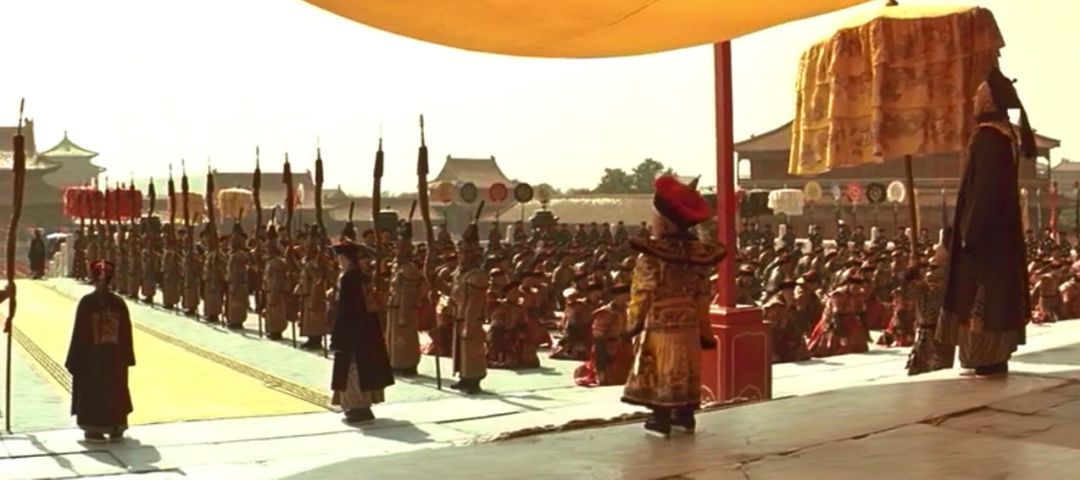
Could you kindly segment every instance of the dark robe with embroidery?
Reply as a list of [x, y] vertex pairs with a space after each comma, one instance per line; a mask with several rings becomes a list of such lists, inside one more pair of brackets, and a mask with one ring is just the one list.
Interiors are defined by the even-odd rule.
[[[963, 325], [978, 316], [976, 330], [991, 332], [1020, 332], [1019, 343], [1024, 344], [1023, 328], [1031, 310], [1025, 262], [1025, 245], [1020, 207], [1017, 164], [1013, 145], [1007, 136], [995, 128], [983, 126], [976, 133], [971, 144], [970, 158], [965, 168], [958, 194], [948, 268], [943, 307], [947, 315], [953, 316]], [[973, 313], [977, 298], [983, 305]]]
[[125, 302], [118, 296], [110, 292], [95, 291], [83, 297], [78, 304], [74, 328], [65, 366], [72, 376], [72, 415], [77, 416], [77, 424], [81, 427], [91, 427], [105, 429], [126, 426], [128, 416], [133, 410], [128, 384], [128, 368], [135, 365], [132, 337], [132, 326]]
[[330, 347], [335, 353], [333, 366], [332, 391], [346, 391], [350, 364], [355, 362], [359, 385], [362, 391], [373, 391], [382, 389], [394, 384], [394, 379], [387, 350], [377, 312], [369, 310], [367, 298], [370, 293], [365, 291], [371, 279], [356, 268], [342, 274], [339, 280], [338, 300]]

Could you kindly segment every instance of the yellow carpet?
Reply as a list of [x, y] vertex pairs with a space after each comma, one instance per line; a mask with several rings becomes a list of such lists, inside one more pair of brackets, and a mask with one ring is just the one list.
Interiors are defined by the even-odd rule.
[[[315, 412], [326, 410], [289, 395], [265, 387], [261, 382], [150, 335], [137, 328], [132, 331], [137, 365], [130, 370], [130, 388], [135, 409], [128, 423], [139, 424]], [[18, 282], [19, 303], [15, 326], [33, 342], [53, 361], [62, 366], [65, 360], [73, 326], [76, 302], [44, 286], [28, 282]]]

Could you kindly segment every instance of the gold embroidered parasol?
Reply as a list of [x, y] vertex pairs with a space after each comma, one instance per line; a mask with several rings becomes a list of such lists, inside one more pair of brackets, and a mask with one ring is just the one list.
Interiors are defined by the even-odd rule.
[[[964, 151], [974, 124], [972, 100], [976, 89], [997, 62], [1004, 41], [992, 13], [981, 7], [899, 6], [894, 4], [871, 10], [842, 26], [833, 36], [810, 47], [802, 56], [797, 83], [797, 106], [792, 132], [792, 144], [789, 172], [803, 176], [816, 175], [838, 168], [868, 164], [903, 158], [908, 162], [908, 190], [913, 194], [910, 157]], [[918, 231], [915, 195], [910, 195], [913, 231]]]

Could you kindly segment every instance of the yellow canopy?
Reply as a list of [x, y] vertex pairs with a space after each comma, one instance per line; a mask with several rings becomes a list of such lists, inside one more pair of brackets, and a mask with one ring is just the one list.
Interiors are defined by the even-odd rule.
[[837, 10], [864, 2], [864, 0], [305, 0], [312, 4], [339, 15], [382, 30], [433, 43], [469, 50], [518, 56], [576, 58], [638, 55], [720, 42], [776, 25]]
[[986, 9], [975, 7], [901, 5], [871, 10], [843, 24], [835, 34], [809, 48], [802, 56], [797, 84], [797, 105], [792, 131], [792, 147], [788, 172], [798, 175], [817, 175], [836, 168], [876, 163], [909, 155], [916, 157], [938, 154], [957, 154], [965, 149], [974, 123], [972, 102], [975, 90], [997, 63], [1004, 40], [992, 13]]

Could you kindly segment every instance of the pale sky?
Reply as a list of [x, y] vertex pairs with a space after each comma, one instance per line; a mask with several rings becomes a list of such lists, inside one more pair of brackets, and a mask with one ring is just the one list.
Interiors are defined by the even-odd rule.
[[[0, 124], [14, 124], [19, 97], [26, 96], [29, 116], [35, 119], [39, 148], [50, 148], [67, 130], [74, 142], [101, 153], [97, 160], [115, 177], [165, 176], [168, 164], [186, 158], [190, 170], [204, 172], [208, 156], [217, 170], [252, 170], [255, 145], [261, 146], [265, 171], [277, 171], [286, 150], [298, 169], [312, 168], [317, 137], [321, 140], [329, 188], [339, 183], [350, 193], [368, 194], [374, 152], [381, 125], [387, 156], [385, 190], [414, 192], [419, 113], [425, 113], [434, 176], [445, 157], [496, 157], [508, 176], [533, 183], [548, 182], [559, 187], [593, 187], [606, 167], [630, 168], [649, 156], [687, 175], [701, 174], [703, 185], [716, 181], [712, 47], [621, 59], [559, 60], [524, 59], [460, 51], [396, 36], [336, 16], [299, 0], [0, 0], [0, 45], [4, 45], [0, 78]], [[1054, 158], [1080, 158], [1080, 137], [1075, 130], [1080, 104], [1080, 59], [1073, 37], [1080, 4], [1073, 0], [985, 0], [978, 3], [993, 10], [1008, 44], [1001, 55], [1006, 75], [1022, 79], [1018, 85], [1036, 130], [1064, 141]], [[775, 128], [793, 117], [795, 76], [800, 53], [852, 14], [840, 12], [745, 36], [734, 41], [735, 140]]]

